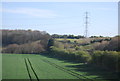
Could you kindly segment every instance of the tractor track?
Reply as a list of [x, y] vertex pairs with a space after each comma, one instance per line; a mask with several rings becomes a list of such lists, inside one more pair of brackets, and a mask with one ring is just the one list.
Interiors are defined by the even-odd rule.
[[24, 58], [25, 63], [28, 74], [28, 75], [30, 79], [30, 81], [32, 81], [32, 79], [30, 73], [27, 62], [28, 61]]
[[32, 63], [31, 63], [29, 58], [27, 58], [28, 61], [33, 72], [36, 77], [37, 81], [39, 81], [39, 79], [32, 65]]
[[[35, 76], [37, 80], [38, 81], [40, 81], [35, 71], [29, 58], [25, 58], [25, 60], [24, 58], [27, 70], [30, 80], [30, 81], [34, 81], [33, 80], [31, 76], [30, 71], [28, 65], [29, 64], [31, 69]], [[28, 64], [27, 62], [28, 60]]]
[[[84, 78], [83, 80], [86, 79], [90, 81], [95, 81], [92, 79], [90, 79], [86, 77], [85, 76], [72, 71], [72, 70], [67, 69], [58, 65], [47, 60], [42, 60], [45, 62], [61, 70], [68, 73], [69, 74], [78, 78], [79, 79], [81, 79], [80, 75], [81, 76]], [[87, 80], [85, 80], [85, 81], [86, 81]]]

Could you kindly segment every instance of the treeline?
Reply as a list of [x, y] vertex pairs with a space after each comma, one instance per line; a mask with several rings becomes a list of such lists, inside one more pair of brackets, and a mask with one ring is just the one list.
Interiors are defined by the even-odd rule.
[[79, 36], [71, 35], [62, 35], [54, 34], [50, 36], [53, 38], [63, 38], [74, 39], [85, 38], [84, 36], [78, 35]]
[[114, 51], [95, 51], [91, 52], [83, 51], [75, 51], [73, 52], [63, 49], [56, 48], [55, 46], [51, 46], [50, 49], [49, 53], [47, 53], [47, 55], [52, 56], [52, 57], [60, 59], [69, 61], [74, 62], [84, 63], [87, 64], [91, 64], [100, 68], [107, 69], [115, 72], [120, 73], [120, 52]]
[[2, 31], [2, 49], [3, 47], [2, 52], [5, 53], [41, 53], [39, 52], [43, 51], [47, 49], [47, 43], [50, 37], [50, 35], [44, 31], [40, 31], [34, 30], [36, 31], [28, 30], [0, 30], [1, 33]]
[[[72, 35], [65, 35], [67, 34], [64, 35], [54, 34], [50, 36], [53, 38], [65, 38], [72, 39], [76, 39], [85, 38], [85, 36], [79, 35], [78, 36]], [[104, 36], [91, 36], [88, 38], [104, 38]]]
[[34, 30], [36, 31], [28, 30], [0, 30], [1, 33], [2, 31], [2, 45], [5, 46], [9, 45], [10, 44], [19, 44], [20, 45], [21, 44], [33, 42], [39, 40], [44, 40], [45, 42], [49, 40], [47, 39], [51, 36], [49, 34], [44, 31], [40, 31]]
[[[103, 44], [105, 43], [102, 44], [102, 42], [100, 47], [100, 45], [97, 47], [94, 48], [96, 49], [91, 51], [83, 50], [78, 50], [72, 51], [67, 49], [61, 48], [60, 47], [56, 45], [56, 41], [54, 39], [50, 39], [48, 43], [48, 50], [49, 48], [47, 55], [57, 58], [70, 61], [75, 62], [81, 62], [87, 64], [91, 64], [99, 67], [100, 68], [108, 69], [112, 71], [116, 71], [114, 72], [120, 73], [120, 50], [119, 52], [120, 45], [118, 48], [118, 44], [120, 39], [117, 39], [120, 37], [116, 37], [112, 38], [110, 42], [106, 44], [107, 43]], [[107, 50], [102, 50], [105, 49]]]
[[90, 43], [100, 42], [101, 43], [103, 41], [111, 41], [111, 38], [108, 39], [108, 38], [104, 39], [99, 39], [91, 40]]

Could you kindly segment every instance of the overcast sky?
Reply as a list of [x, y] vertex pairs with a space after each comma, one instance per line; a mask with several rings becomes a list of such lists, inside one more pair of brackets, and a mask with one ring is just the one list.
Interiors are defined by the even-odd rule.
[[110, 36], [114, 36], [118, 34], [118, 3], [116, 2], [5, 2], [2, 5], [2, 11], [0, 11], [1, 14], [2, 12], [2, 29], [29, 29], [36, 30], [45, 31], [51, 34], [69, 34], [80, 35], [84, 35], [85, 29], [85, 13], [87, 10], [89, 18], [88, 21], [89, 21], [88, 28], [88, 32], [89, 36], [97, 35]]

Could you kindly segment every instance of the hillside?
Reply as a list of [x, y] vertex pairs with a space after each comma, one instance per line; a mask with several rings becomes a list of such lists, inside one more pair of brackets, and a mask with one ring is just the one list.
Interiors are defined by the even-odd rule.
[[51, 41], [48, 41], [51, 43], [49, 47], [50, 50], [49, 51], [47, 54], [48, 56], [59, 59], [64, 60], [66, 60], [72, 62], [82, 63], [89, 64], [95, 66], [99, 67], [97, 68], [109, 69], [109, 70], [117, 72], [119, 75], [120, 69], [120, 45], [119, 47], [120, 37], [118, 36], [110, 38], [108, 37], [109, 38], [104, 37], [96, 38], [89, 38], [73, 39], [61, 39], [55, 38], [57, 39], [51, 39]]
[[95, 50], [99, 50], [103, 51], [107, 50], [112, 51], [120, 51], [120, 46], [118, 45], [120, 40], [120, 37], [110, 37], [112, 38], [108, 37], [102, 37], [98, 38], [87, 38], [73, 39], [64, 39], [58, 38], [54, 39], [54, 46], [58, 48], [64, 49], [72, 51], [72, 50], [75, 51], [79, 51], [77, 50], [81, 51], [79, 50], [83, 51], [82, 50], [86, 51], [89, 50], [90, 51], [91, 49], [91, 51]]
[[39, 31], [35, 30], [37, 31], [27, 30], [0, 30], [2, 33], [2, 45], [3, 49], [2, 52], [5, 53], [22, 53], [20, 54], [25, 53], [39, 53], [46, 50], [47, 48], [47, 43], [50, 37], [50, 35], [44, 31]]
[[[116, 79], [118, 78], [117, 73], [119, 76], [120, 72], [120, 48], [119, 44], [120, 40], [120, 36], [110, 37], [96, 37], [94, 36], [89, 38], [85, 38], [81, 36], [67, 35], [57, 35], [59, 37], [56, 37], [56, 35], [49, 35], [49, 34], [43, 31], [22, 30], [1, 30], [0, 31], [2, 31], [2, 45], [3, 43], [2, 49], [4, 68], [3, 78], [6, 79], [10, 78], [13, 79], [17, 78], [16, 79], [20, 78], [25, 79], [74, 79], [78, 78], [79, 79]], [[14, 68], [19, 68], [19, 70], [21, 70], [25, 71], [25, 73], [21, 73], [17, 70], [14, 71]], [[12, 74], [8, 72], [16, 72], [11, 75]], [[11, 64], [15, 64], [17, 66], [15, 66]], [[48, 75], [48, 72], [52, 74]], [[26, 75], [27, 73], [31, 76]], [[44, 76], [41, 76], [41, 72], [42, 74]], [[22, 75], [23, 76], [18, 76], [18, 75]], [[16, 61], [15, 63], [13, 62]], [[70, 64], [73, 63], [72, 65]], [[56, 72], [53, 71], [55, 70]], [[113, 76], [115, 77], [110, 77]]]

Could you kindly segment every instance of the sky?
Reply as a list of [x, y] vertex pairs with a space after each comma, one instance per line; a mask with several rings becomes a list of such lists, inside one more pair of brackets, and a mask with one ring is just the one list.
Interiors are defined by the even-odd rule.
[[88, 14], [88, 36], [101, 36], [99, 35], [106, 36], [116, 36], [118, 33], [118, 3], [116, 2], [3, 2], [2, 5], [2, 10], [0, 10], [0, 13], [2, 13], [2, 28], [0, 29], [23, 29], [27, 30], [28, 29], [44, 31], [48, 32], [50, 34], [59, 34], [63, 35], [64, 34], [83, 35], [85, 34], [85, 13], [87, 10]]

